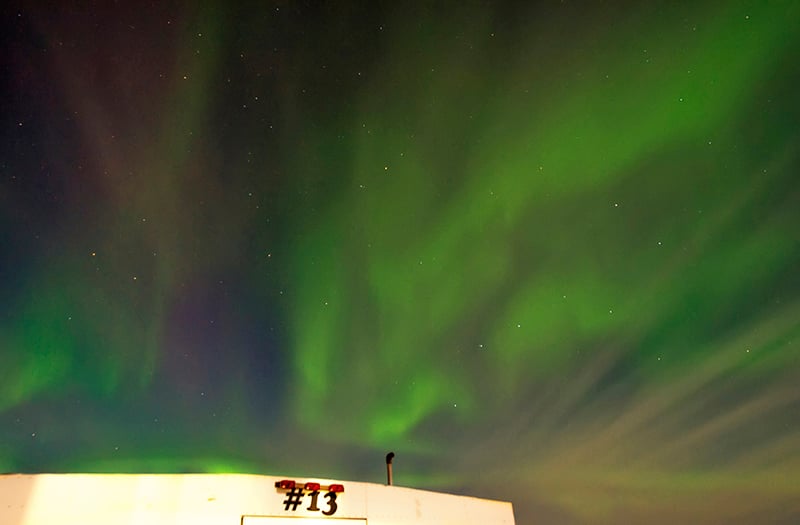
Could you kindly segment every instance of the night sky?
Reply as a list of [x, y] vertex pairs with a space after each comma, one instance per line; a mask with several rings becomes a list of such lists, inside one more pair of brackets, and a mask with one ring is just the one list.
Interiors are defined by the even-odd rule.
[[416, 2], [264, 3], [73, 3], [4, 6], [0, 37], [0, 472], [241, 472], [384, 482], [384, 453], [396, 451], [395, 480], [399, 485], [511, 500], [519, 524], [652, 523], [799, 523], [800, 504], [800, 3], [758, 2], [429, 3]]

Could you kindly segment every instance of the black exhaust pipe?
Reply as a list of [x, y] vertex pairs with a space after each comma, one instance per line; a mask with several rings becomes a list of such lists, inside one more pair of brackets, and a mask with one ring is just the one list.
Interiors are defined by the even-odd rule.
[[389, 486], [393, 485], [392, 465], [392, 461], [395, 455], [394, 452], [390, 452], [386, 455], [387, 477], [387, 483]]

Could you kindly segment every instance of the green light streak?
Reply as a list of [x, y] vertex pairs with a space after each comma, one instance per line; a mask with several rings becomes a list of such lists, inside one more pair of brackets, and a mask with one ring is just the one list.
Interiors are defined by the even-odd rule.
[[[591, 351], [593, 342], [623, 339], [628, 345], [642, 339], [664, 319], [694, 310], [697, 321], [676, 318], [663, 343], [651, 339], [642, 357], [668, 351], [692, 355], [703, 340], [693, 333], [714, 317], [720, 302], [738, 302], [746, 295], [745, 286], [757, 288], [793, 254], [790, 231], [770, 230], [722, 243], [712, 255], [702, 252], [744, 211], [734, 200], [732, 209], [697, 211], [706, 193], [692, 194], [692, 176], [701, 184], [722, 184], [726, 177], [747, 180], [747, 168], [735, 166], [727, 172], [703, 172], [729, 151], [740, 106], [747, 103], [778, 59], [793, 29], [782, 9], [761, 4], [710, 10], [692, 25], [676, 13], [626, 21], [629, 26], [599, 35], [590, 51], [565, 65], [547, 63], [550, 79], [530, 65], [543, 56], [534, 37], [519, 47], [512, 67], [492, 73], [491, 82], [480, 72], [486, 57], [464, 55], [453, 61], [454, 50], [447, 47], [426, 61], [444, 70], [436, 75], [403, 58], [404, 45], [364, 92], [361, 110], [353, 120], [354, 151], [350, 184], [341, 203], [331, 207], [294, 256], [296, 281], [310, 283], [293, 299], [298, 408], [306, 428], [329, 428], [343, 440], [370, 442], [378, 447], [413, 438], [417, 426], [459, 404], [462, 417], [481, 407], [490, 412], [521, 393], [531, 382], [570, 370], [576, 361], [575, 348]], [[679, 216], [637, 230], [634, 213], [648, 214], [647, 203], [637, 204], [637, 195], [686, 201]], [[678, 149], [686, 158], [675, 163], [683, 182], [670, 182], [671, 173], [647, 171], [649, 161]], [[341, 422], [334, 407], [344, 402], [350, 417]], [[326, 309], [319, 306], [325, 296], [337, 297]], [[698, 244], [681, 258], [692, 236]], [[405, 84], [410, 88], [385, 104]], [[736, 193], [722, 187], [724, 195], [736, 199]], [[676, 288], [673, 278], [688, 283]]]

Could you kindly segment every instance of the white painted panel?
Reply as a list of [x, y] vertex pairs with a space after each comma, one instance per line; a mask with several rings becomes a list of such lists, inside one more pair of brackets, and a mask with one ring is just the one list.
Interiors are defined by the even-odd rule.
[[367, 521], [362, 519], [346, 519], [324, 518], [307, 518], [275, 517], [246, 516], [243, 519], [242, 525], [367, 525]]
[[[338, 494], [336, 516], [327, 517], [308, 509], [308, 493], [295, 510], [286, 504], [287, 492], [276, 487], [283, 477], [234, 474], [207, 475], [203, 474], [168, 475], [132, 474], [40, 474], [36, 475], [0, 475], [0, 525], [346, 525], [514, 525], [513, 507], [508, 503], [399, 487], [347, 481], [303, 478], [299, 481], [314, 481], [322, 485], [343, 484], [346, 491]], [[319, 508], [327, 509], [327, 501], [320, 499]]]

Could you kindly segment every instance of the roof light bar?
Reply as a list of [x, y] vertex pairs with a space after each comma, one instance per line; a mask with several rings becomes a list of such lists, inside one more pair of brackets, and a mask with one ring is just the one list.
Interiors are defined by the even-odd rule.
[[280, 481], [275, 481], [275, 488], [282, 490], [293, 490], [297, 487], [302, 487], [303, 490], [310, 492], [321, 491], [325, 492], [342, 493], [344, 492], [344, 484], [338, 484], [323, 485], [318, 482], [300, 482], [293, 480], [285, 479]]

